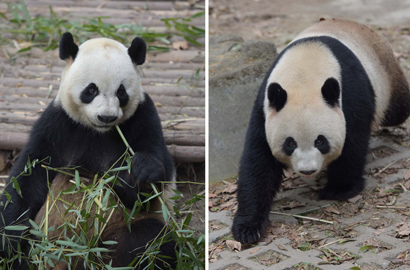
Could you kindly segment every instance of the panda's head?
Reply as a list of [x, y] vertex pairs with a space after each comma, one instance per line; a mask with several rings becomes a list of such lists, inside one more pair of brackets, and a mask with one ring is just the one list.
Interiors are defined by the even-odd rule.
[[274, 156], [281, 162], [292, 168], [298, 174], [304, 177], [314, 177], [332, 161], [336, 159], [341, 154], [344, 144], [346, 133], [345, 119], [341, 107], [341, 97], [340, 66], [327, 49], [315, 44], [306, 44], [294, 48], [285, 53], [279, 61], [268, 78], [264, 105], [265, 119], [265, 130], [268, 143]]
[[54, 105], [62, 107], [73, 120], [96, 131], [105, 132], [111, 129], [114, 125], [122, 123], [134, 114], [139, 103], [143, 101], [144, 95], [141, 86], [140, 76], [136, 66], [145, 63], [146, 45], [142, 39], [136, 37], [128, 49], [119, 42], [105, 38], [99, 38], [88, 40], [79, 47], [75, 44], [71, 33], [65, 33], [61, 38], [59, 47], [61, 59], [66, 61], [66, 66], [63, 71], [59, 90]]

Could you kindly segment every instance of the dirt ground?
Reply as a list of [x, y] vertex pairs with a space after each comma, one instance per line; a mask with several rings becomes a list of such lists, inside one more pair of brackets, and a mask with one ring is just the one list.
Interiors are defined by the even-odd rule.
[[[322, 17], [356, 20], [372, 27], [389, 41], [409, 81], [410, 79], [410, 12], [403, 16], [404, 9], [399, 1], [389, 1], [390, 6], [377, 7], [366, 5], [367, 1], [326, 1], [322, 0], [290, 1], [238, 0], [233, 6], [229, 0], [210, 0], [210, 35], [229, 34], [235, 33], [246, 40], [259, 39], [274, 41], [279, 53], [298, 33]], [[355, 254], [341, 250], [328, 249], [324, 252], [322, 247], [327, 247], [329, 238], [344, 239], [343, 241], [353, 241], [359, 234], [353, 229], [362, 224], [377, 231], [379, 235], [385, 233], [386, 228], [396, 224], [397, 228], [393, 236], [408, 243], [410, 232], [406, 226], [410, 213], [408, 208], [396, 202], [408, 197], [407, 193], [410, 188], [410, 159], [406, 158], [394, 163], [371, 169], [367, 169], [366, 173], [369, 178], [377, 179], [375, 184], [350, 202], [333, 202], [308, 212], [298, 211], [314, 220], [288, 218], [284, 217], [281, 222], [272, 222], [263, 245], [281, 237], [289, 239], [293, 248], [302, 251], [316, 249], [323, 252], [321, 258], [326, 264], [338, 265], [347, 262], [355, 263], [357, 259], [365, 254]], [[236, 175], [219, 183], [211, 183], [209, 194], [209, 209], [212, 213], [227, 210], [234, 214], [237, 208], [236, 195]], [[286, 170], [282, 187], [283, 191], [306, 188], [310, 191], [300, 194], [315, 201], [325, 178], [324, 174], [318, 182], [307, 183]], [[259, 246], [241, 246], [239, 242], [232, 241], [232, 236], [228, 235], [210, 244], [209, 257], [211, 264], [221, 259], [218, 254], [224, 251], [248, 250], [250, 254], [258, 251]], [[410, 146], [409, 119], [404, 126], [391, 129], [380, 129], [374, 133], [373, 138], [406, 147]], [[296, 213], [292, 210], [307, 206], [291, 197], [282, 196], [275, 203], [272, 211], [283, 213]], [[371, 238], [364, 242], [359, 251], [364, 253], [370, 250], [374, 254], [392, 249], [391, 245]], [[369, 162], [394, 155], [395, 151], [388, 147], [374, 147], [368, 157]], [[396, 269], [397, 265], [408, 265], [410, 254], [408, 250], [392, 257], [388, 269]], [[271, 253], [267, 258], [254, 257], [263, 265], [267, 267], [284, 259]], [[209, 224], [210, 232], [221, 230], [227, 225], [214, 221]], [[404, 173], [399, 181], [388, 183], [384, 180], [394, 177], [399, 171]], [[300, 264], [290, 269], [321, 269], [311, 265]], [[359, 215], [368, 217], [356, 222], [344, 222]], [[379, 269], [376, 265], [360, 265], [362, 270]], [[238, 263], [226, 268], [231, 270], [246, 269]], [[324, 221], [333, 221], [333, 224], [328, 224]], [[375, 1], [371, 3], [379, 3], [382, 1]], [[277, 261], [271, 262], [272, 258]]]

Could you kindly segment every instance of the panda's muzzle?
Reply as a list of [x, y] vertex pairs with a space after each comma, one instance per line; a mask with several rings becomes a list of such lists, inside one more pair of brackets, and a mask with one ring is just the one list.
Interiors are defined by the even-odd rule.
[[118, 117], [116, 116], [110, 116], [102, 115], [98, 115], [97, 117], [100, 122], [107, 124], [114, 122]]
[[317, 171], [315, 170], [309, 170], [307, 171], [300, 171], [301, 174], [308, 176], [313, 174]]

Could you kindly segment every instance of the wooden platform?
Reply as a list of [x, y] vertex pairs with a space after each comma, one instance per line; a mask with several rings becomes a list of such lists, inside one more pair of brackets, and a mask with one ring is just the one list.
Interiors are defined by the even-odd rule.
[[[170, 151], [176, 162], [205, 162], [205, 114], [204, 47], [190, 46], [188, 50], [180, 51], [174, 50], [164, 53], [148, 53], [146, 63], [141, 66], [143, 89], [150, 94], [155, 103], [163, 125], [165, 138]], [[5, 150], [21, 149], [26, 142], [31, 127], [47, 105], [52, 101], [58, 91], [60, 76], [65, 63], [59, 59], [56, 51], [44, 52], [39, 49], [34, 49], [30, 52], [19, 55], [14, 64], [11, 64], [4, 47], [0, 51], [0, 149]], [[48, 6], [51, 5], [58, 16], [68, 17], [72, 20], [88, 16], [111, 16], [103, 21], [115, 24], [140, 22], [143, 26], [156, 31], [168, 31], [160, 18], [189, 16], [201, 11], [185, 2], [149, 2], [119, 1], [111, 2], [89, 1], [25, 1], [31, 14], [49, 14]], [[196, 26], [204, 28], [204, 16], [192, 21]], [[0, 12], [6, 12], [7, 8], [6, 4], [0, 4]], [[204, 39], [198, 41], [204, 44]]]

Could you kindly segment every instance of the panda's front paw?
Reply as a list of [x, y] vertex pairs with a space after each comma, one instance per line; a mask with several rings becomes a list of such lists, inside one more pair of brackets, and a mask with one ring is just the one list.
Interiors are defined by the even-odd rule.
[[156, 158], [152, 155], [147, 153], [135, 153], [132, 159], [132, 163], [131, 172], [132, 176], [136, 182], [140, 185], [159, 182], [161, 181], [165, 181], [165, 169], [161, 162]]
[[267, 218], [263, 220], [257, 220], [253, 219], [248, 216], [235, 216], [232, 231], [235, 240], [239, 241], [243, 244], [249, 244], [257, 242], [261, 238], [265, 235], [266, 229], [269, 223], [269, 219]]
[[327, 184], [325, 188], [321, 190], [319, 194], [319, 198], [323, 200], [331, 200], [346, 201], [351, 198], [355, 197], [357, 195], [363, 190], [364, 186], [365, 185], [359, 184], [355, 185], [348, 187], [350, 186], [334, 186]]

